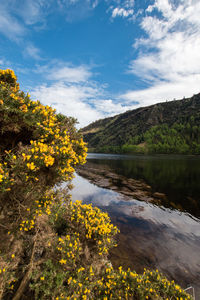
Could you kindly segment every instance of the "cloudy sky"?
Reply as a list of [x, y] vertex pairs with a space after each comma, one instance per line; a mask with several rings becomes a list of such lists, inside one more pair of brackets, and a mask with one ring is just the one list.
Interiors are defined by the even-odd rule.
[[33, 99], [38, 99], [44, 104], [50, 105], [66, 115], [72, 116], [78, 119], [79, 123], [78, 127], [82, 127], [95, 120], [120, 113], [127, 110], [160, 102], [192, 96], [200, 91], [200, 0], [195, 0], [0, 0], [0, 69], [12, 68], [17, 75], [22, 89], [30, 93]]

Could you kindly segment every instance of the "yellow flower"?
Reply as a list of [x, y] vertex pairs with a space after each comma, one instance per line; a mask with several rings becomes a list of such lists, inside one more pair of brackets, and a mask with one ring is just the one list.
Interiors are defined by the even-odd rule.
[[78, 273], [84, 270], [84, 268], [82, 267], [78, 269]]
[[44, 277], [40, 277], [40, 280], [43, 281], [44, 281]]
[[68, 284], [70, 284], [72, 280], [72, 278], [71, 276], [68, 280]]
[[27, 106], [24, 104], [21, 106], [20, 105], [20, 110], [24, 111], [22, 112], [27, 112], [28, 110]]
[[66, 264], [67, 261], [63, 259], [62, 258], [59, 262], [61, 263], [59, 264]]
[[55, 160], [52, 156], [48, 155], [50, 156], [45, 156], [44, 162], [45, 162], [46, 167], [51, 166], [54, 164], [54, 160]]
[[32, 161], [31, 163], [27, 163], [27, 167], [31, 170], [34, 170], [36, 167]]

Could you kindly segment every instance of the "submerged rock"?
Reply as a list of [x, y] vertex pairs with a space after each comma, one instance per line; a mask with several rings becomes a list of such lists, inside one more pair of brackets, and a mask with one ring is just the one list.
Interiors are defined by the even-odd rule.
[[85, 165], [77, 168], [77, 173], [81, 176], [88, 179], [90, 182], [95, 184], [100, 187], [112, 190], [135, 199], [156, 204], [157, 202], [160, 206], [161, 200], [167, 200], [167, 196], [163, 193], [153, 192], [151, 186], [142, 180], [138, 180], [131, 178], [126, 178], [125, 176], [115, 173], [112, 169], [105, 165], [103, 167], [88, 161]]

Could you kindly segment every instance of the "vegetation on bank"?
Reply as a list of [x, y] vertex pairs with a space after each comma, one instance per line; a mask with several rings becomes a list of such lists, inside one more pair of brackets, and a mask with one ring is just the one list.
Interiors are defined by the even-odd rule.
[[135, 153], [145, 154], [149, 153], [172, 154], [174, 153], [179, 154], [191, 154], [200, 155], [200, 126], [195, 125], [200, 123], [200, 114], [195, 117], [191, 116], [187, 123], [175, 123], [170, 127], [166, 124], [158, 125], [153, 127], [142, 135], [138, 135], [130, 139], [127, 143], [120, 146], [104, 146], [99, 148], [93, 149], [94, 152], [113, 153], [122, 153], [126, 154]]
[[[38, 101], [32, 101], [29, 95], [20, 91], [15, 74], [10, 70], [0, 70], [0, 213], [0, 299], [55, 299], [164, 299], [192, 299], [176, 283], [170, 282], [161, 274], [157, 271], [144, 270], [142, 275], [130, 270], [125, 271], [121, 267], [115, 271], [107, 258], [109, 249], [115, 245], [114, 235], [119, 231], [111, 223], [107, 214], [92, 206], [83, 204], [79, 201], [72, 203], [69, 193], [74, 170], [76, 165], [85, 163], [87, 149], [80, 135], [74, 127], [75, 120], [58, 114], [49, 106], [44, 106]], [[59, 185], [65, 180], [66, 186], [63, 190]]]
[[87, 141], [89, 146], [94, 152], [115, 153], [140, 153], [144, 154], [149, 153], [158, 153], [195, 154], [200, 154], [200, 93], [191, 98], [157, 104], [152, 106], [131, 111], [118, 115], [114, 117], [101, 120], [95, 122], [82, 129], [85, 141]]

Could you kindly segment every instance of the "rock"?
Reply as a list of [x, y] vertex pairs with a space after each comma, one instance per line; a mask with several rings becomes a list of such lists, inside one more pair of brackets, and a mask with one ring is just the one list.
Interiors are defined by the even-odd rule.
[[152, 193], [151, 187], [142, 180], [138, 180], [131, 178], [127, 178], [114, 172], [113, 170], [106, 165], [97, 165], [88, 161], [85, 166], [81, 166], [76, 170], [79, 175], [87, 178], [90, 182], [95, 184], [100, 187], [110, 189], [132, 198], [142, 201], [154, 203], [160, 203], [161, 200], [167, 200], [167, 196], [163, 193], [157, 192]]
[[165, 200], [166, 199], [166, 195], [164, 193], [156, 192], [152, 194], [154, 195], [153, 196], [156, 198], [160, 199], [164, 199]]

